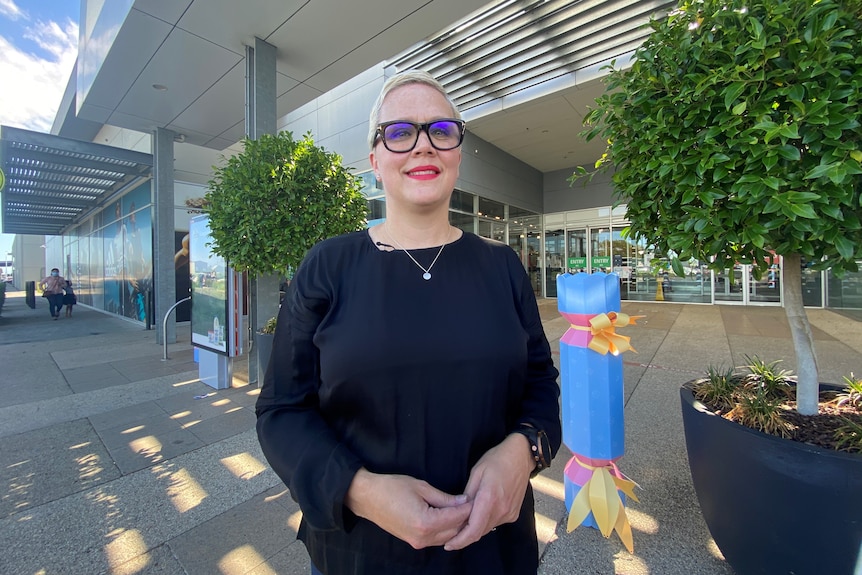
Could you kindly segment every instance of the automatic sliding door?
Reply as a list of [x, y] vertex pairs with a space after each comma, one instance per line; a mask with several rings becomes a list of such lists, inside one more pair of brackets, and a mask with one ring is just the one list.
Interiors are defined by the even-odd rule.
[[561, 229], [556, 230], [546, 230], [545, 235], [545, 283], [546, 297], [557, 297], [556, 280], [557, 276], [565, 271], [564, 267], [565, 247], [565, 232]]

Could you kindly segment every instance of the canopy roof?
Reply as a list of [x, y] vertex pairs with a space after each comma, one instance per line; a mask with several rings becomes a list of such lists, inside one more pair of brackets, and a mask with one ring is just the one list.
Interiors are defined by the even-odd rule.
[[5, 185], [0, 192], [2, 203], [2, 232], [13, 234], [60, 235], [84, 219], [128, 186], [151, 177], [153, 164], [152, 155], [95, 143], [91, 143], [0, 125], [0, 164], [5, 175]]

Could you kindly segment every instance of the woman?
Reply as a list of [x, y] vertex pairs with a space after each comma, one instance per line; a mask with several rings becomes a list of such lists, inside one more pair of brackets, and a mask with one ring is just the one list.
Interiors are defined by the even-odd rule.
[[372, 229], [326, 240], [310, 250], [291, 283], [279, 315], [272, 356], [257, 405], [259, 438], [265, 455], [304, 512], [298, 537], [306, 544], [314, 572], [329, 575], [368, 574], [536, 574], [538, 556], [530, 475], [548, 464], [561, 443], [557, 378], [532, 289], [516, 253], [505, 245], [478, 237], [448, 225], [448, 206], [459, 172], [464, 123], [441, 85], [424, 72], [407, 72], [387, 80], [370, 116], [370, 162], [386, 193], [387, 220]]
[[59, 268], [52, 268], [50, 275], [41, 280], [40, 286], [43, 291], [43, 295], [48, 299], [49, 310], [53, 319], [56, 320], [59, 318], [60, 311], [63, 307], [64, 290], [66, 281], [59, 273]]

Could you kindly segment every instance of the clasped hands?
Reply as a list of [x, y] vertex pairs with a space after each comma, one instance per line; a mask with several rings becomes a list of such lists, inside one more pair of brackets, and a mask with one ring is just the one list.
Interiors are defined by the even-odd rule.
[[529, 446], [525, 436], [514, 433], [484, 454], [472, 469], [463, 494], [454, 495], [443, 492], [424, 481], [409, 476], [376, 474], [360, 468], [347, 493], [345, 504], [358, 516], [371, 521], [392, 535], [403, 540], [416, 549], [441, 545], [450, 551], [462, 549], [475, 542], [499, 525], [513, 522], [518, 518], [534, 464], [529, 455]]

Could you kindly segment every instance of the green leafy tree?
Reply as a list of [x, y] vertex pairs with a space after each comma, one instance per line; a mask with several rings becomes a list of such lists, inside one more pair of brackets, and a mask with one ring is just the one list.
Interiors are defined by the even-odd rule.
[[[655, 245], [658, 252], [676, 252], [675, 271], [682, 276], [681, 259], [712, 260], [714, 269], [728, 269], [737, 263], [750, 264], [757, 279], [766, 269], [773, 253], [784, 256], [784, 298], [798, 362], [798, 410], [807, 415], [818, 413], [817, 361], [801, 292], [801, 262], [803, 257], [817, 269], [832, 269], [838, 274], [855, 270], [862, 255], [862, 127], [862, 0], [703, 0], [683, 2], [665, 18], [651, 22], [652, 33], [635, 53], [630, 68], [610, 71], [606, 91], [586, 117], [586, 139], [601, 137], [608, 142], [607, 152], [595, 163], [598, 171], [613, 169], [613, 183], [618, 203], [626, 203], [631, 235]], [[589, 175], [581, 166], [571, 180]]]
[[205, 208], [210, 218], [210, 228], [214, 243], [213, 251], [224, 258], [235, 269], [261, 274], [285, 274], [288, 269], [295, 269], [312, 246], [323, 239], [363, 228], [366, 222], [367, 207], [359, 182], [342, 163], [342, 158], [316, 145], [309, 133], [297, 142], [289, 131], [274, 135], [263, 135], [256, 140], [244, 139], [242, 152], [229, 158], [222, 167], [216, 167], [205, 198]]

